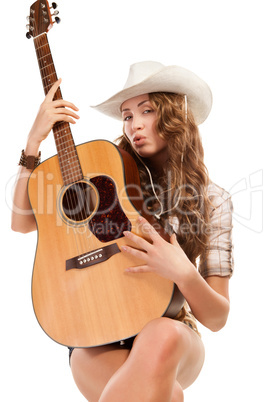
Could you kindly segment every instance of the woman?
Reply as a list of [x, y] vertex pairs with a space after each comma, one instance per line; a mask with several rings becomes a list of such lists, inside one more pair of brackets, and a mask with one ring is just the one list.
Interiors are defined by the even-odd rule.
[[[133, 276], [137, 272], [153, 272], [176, 283], [187, 302], [175, 319], [161, 317], [148, 323], [135, 338], [118, 344], [86, 349], [70, 349], [70, 360], [73, 376], [78, 387], [87, 400], [104, 402], [143, 401], [147, 402], [183, 401], [183, 390], [194, 382], [201, 370], [204, 360], [204, 347], [197, 329], [195, 318], [212, 331], [218, 331], [225, 325], [229, 311], [229, 279], [232, 274], [231, 212], [232, 206], [229, 195], [222, 189], [210, 182], [203, 161], [203, 150], [197, 126], [206, 119], [211, 109], [212, 99], [210, 90], [206, 83], [189, 71], [176, 66], [167, 67], [155, 62], [143, 62], [132, 65], [125, 88], [114, 96], [95, 108], [100, 111], [123, 121], [124, 133], [118, 144], [131, 153], [139, 167], [142, 187], [148, 211], [155, 216], [170, 234], [170, 242], [165, 241], [144, 218], [140, 218], [140, 223], [151, 239], [150, 243], [130, 232], [124, 233], [138, 248], [122, 247], [122, 251], [137, 257], [144, 261], [143, 265], [128, 268], [126, 273]], [[60, 80], [53, 85], [41, 107], [28, 138], [23, 165], [27, 164], [27, 155], [38, 157], [39, 146], [57, 121], [75, 122], [78, 118], [76, 105], [62, 100], [52, 101]], [[28, 170], [22, 166], [20, 175], [23, 179], [18, 181], [15, 191], [14, 205], [24, 210], [30, 210], [26, 190]], [[13, 212], [13, 229], [25, 232], [36, 229], [33, 214], [20, 215]]]

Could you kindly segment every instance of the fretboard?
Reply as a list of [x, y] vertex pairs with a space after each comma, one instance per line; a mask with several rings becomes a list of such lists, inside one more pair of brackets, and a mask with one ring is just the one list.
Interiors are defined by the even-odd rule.
[[[56, 123], [53, 127], [53, 131], [58, 155], [61, 172], [64, 184], [65, 185], [81, 180], [83, 176], [80, 164], [69, 123], [61, 121]], [[34, 43], [35, 47], [40, 71], [45, 94], [46, 96], [52, 85], [58, 80], [46, 33], [34, 38]], [[62, 95], [59, 87], [54, 97], [54, 100], [62, 99]]]

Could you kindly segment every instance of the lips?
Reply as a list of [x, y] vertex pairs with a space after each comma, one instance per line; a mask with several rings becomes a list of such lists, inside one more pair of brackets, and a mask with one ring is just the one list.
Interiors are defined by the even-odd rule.
[[135, 135], [133, 139], [133, 143], [138, 146], [143, 144], [145, 142], [145, 138], [147, 138], [141, 135]]

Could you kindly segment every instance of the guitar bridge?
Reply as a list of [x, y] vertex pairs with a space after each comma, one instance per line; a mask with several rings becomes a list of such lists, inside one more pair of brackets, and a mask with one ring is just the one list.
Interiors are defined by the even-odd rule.
[[66, 270], [75, 269], [81, 269], [89, 267], [105, 261], [107, 260], [114, 255], [120, 252], [119, 246], [115, 243], [108, 246], [103, 247], [83, 254], [70, 259], [66, 260]]

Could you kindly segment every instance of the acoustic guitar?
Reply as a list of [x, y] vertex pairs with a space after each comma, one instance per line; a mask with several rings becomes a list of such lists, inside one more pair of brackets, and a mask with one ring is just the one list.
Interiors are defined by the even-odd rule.
[[[183, 296], [173, 282], [150, 273], [142, 274], [132, 274], [124, 272], [127, 267], [138, 265], [141, 261], [120, 252], [122, 245], [132, 243], [123, 236], [123, 231], [130, 230], [140, 236], [144, 236], [137, 222], [139, 215], [144, 214], [137, 166], [130, 155], [107, 140], [94, 140], [75, 147], [69, 123], [57, 122], [53, 128], [57, 154], [41, 163], [32, 173], [28, 182], [28, 190], [29, 198], [38, 228], [38, 238], [32, 280], [32, 297], [35, 314], [39, 323], [48, 336], [60, 344], [75, 347], [90, 347], [112, 343], [134, 336], [152, 319], [163, 316], [174, 317], [180, 310], [184, 302]], [[57, 76], [47, 37], [47, 32], [59, 18], [53, 22], [51, 11], [57, 7], [55, 3], [50, 7], [46, 0], [38, 0], [30, 8], [30, 13], [27, 37], [33, 39], [45, 94], [57, 80]], [[152, 217], [148, 216], [152, 224], [160, 230], [160, 226]], [[62, 95], [59, 87], [54, 99], [62, 99]]]

